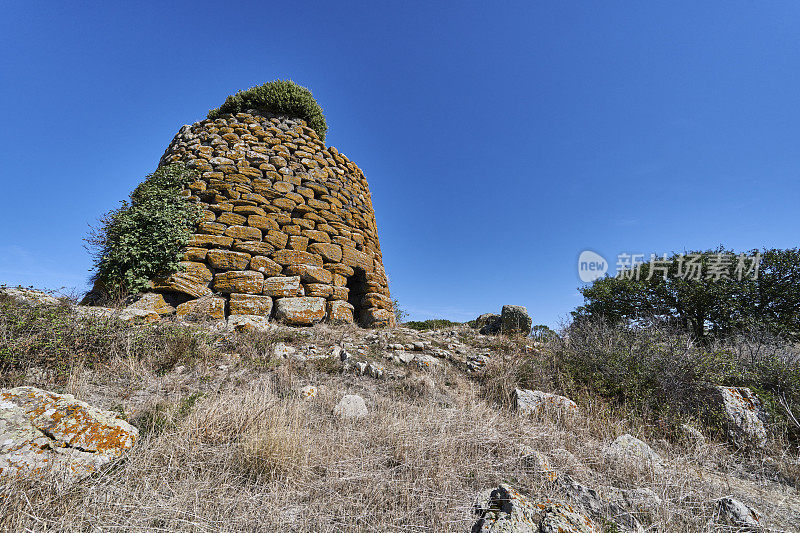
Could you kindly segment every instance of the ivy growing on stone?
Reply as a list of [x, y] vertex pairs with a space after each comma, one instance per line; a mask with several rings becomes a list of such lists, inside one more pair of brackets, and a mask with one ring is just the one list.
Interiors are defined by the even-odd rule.
[[257, 111], [303, 119], [311, 129], [313, 129], [324, 142], [327, 126], [322, 109], [313, 97], [310, 90], [297, 84], [290, 80], [277, 80], [242, 91], [227, 97], [224, 103], [218, 108], [211, 110], [207, 115], [209, 119], [217, 118], [225, 114], [234, 114], [247, 111], [252, 109]]
[[182, 162], [160, 167], [149, 176], [130, 194], [130, 201], [123, 201], [120, 207], [104, 215], [86, 240], [94, 253], [96, 273], [92, 278], [109, 294], [119, 296], [141, 292], [146, 289], [150, 280], [167, 276], [178, 271], [181, 254], [191, 235], [201, 213], [199, 206], [182, 194], [188, 184], [198, 179], [198, 172], [186, 168]]

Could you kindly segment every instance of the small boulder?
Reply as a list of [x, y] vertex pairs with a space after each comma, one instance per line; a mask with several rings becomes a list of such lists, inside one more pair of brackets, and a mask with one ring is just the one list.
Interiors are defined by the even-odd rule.
[[476, 320], [476, 326], [481, 334], [487, 335], [499, 333], [501, 329], [501, 316], [497, 314], [487, 313], [479, 316]]
[[162, 294], [152, 292], [148, 292], [135, 297], [126, 308], [126, 310], [136, 309], [154, 312], [161, 316], [171, 315], [175, 313], [176, 309], [174, 307], [167, 303]]
[[366, 416], [368, 412], [364, 399], [358, 395], [345, 395], [334, 408], [333, 413], [336, 416], [341, 419], [351, 419], [360, 418]]
[[649, 467], [658, 468], [662, 466], [662, 459], [648, 444], [636, 438], [629, 434], [623, 434], [610, 444], [606, 450], [607, 454], [617, 459], [629, 460], [633, 460], [641, 467]]
[[62, 474], [68, 482], [80, 480], [120, 457], [133, 446], [138, 436], [138, 430], [113, 413], [96, 408], [77, 400], [70, 394], [62, 395], [27, 386], [0, 390], [0, 478], [32, 474], [43, 475], [48, 471], [54, 470]]
[[767, 433], [764, 423], [767, 417], [759, 399], [750, 389], [742, 387], [728, 387], [718, 386], [714, 388], [712, 396], [721, 410], [726, 422], [728, 435], [732, 443], [739, 448], [746, 449], [761, 449], [766, 445]]
[[532, 319], [529, 315], [526, 308], [522, 306], [506, 305], [502, 307], [501, 318], [501, 332], [505, 335], [513, 336], [517, 335], [526, 337], [531, 334], [532, 324]]
[[45, 292], [28, 288], [16, 287], [10, 287], [0, 286], [0, 294], [3, 294], [19, 302], [34, 305], [57, 305], [61, 304], [61, 300]]
[[742, 502], [731, 497], [724, 497], [717, 501], [717, 513], [720, 521], [726, 524], [747, 530], [754, 531], [762, 528], [762, 520], [761, 513], [751, 508]]
[[234, 315], [233, 314], [228, 317], [227, 322], [228, 330], [237, 332], [254, 331], [264, 331], [269, 330], [272, 326], [269, 322], [268, 317], [259, 315], [248, 315], [244, 314]]
[[566, 397], [551, 393], [521, 389], [515, 389], [514, 396], [514, 404], [517, 411], [523, 414], [533, 414], [545, 411], [551, 409], [555, 409], [565, 413], [577, 411], [577, 406], [574, 401]]
[[484, 492], [477, 498], [474, 509], [479, 518], [472, 528], [472, 533], [594, 533], [599, 531], [589, 518], [576, 512], [568, 505], [548, 501], [542, 502], [533, 502], [509, 486], [502, 483], [495, 489]]
[[314, 385], [306, 385], [299, 390], [300, 397], [304, 399], [309, 399], [317, 396], [318, 390]]

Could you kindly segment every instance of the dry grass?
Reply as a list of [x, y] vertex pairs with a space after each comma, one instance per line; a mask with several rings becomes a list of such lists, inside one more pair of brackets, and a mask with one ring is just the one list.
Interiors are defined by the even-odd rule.
[[[182, 400], [159, 408], [160, 423], [141, 416], [135, 421], [144, 428], [141, 440], [121, 465], [64, 491], [54, 482], [17, 482], [0, 488], [8, 497], [0, 501], [0, 526], [3, 530], [74, 531], [148, 530], [156, 531], [466, 531], [474, 521], [470, 508], [476, 492], [506, 481], [537, 498], [560, 498], [557, 488], [544, 480], [524, 456], [531, 449], [546, 452], [553, 467], [597, 489], [607, 486], [651, 488], [665, 503], [645, 510], [640, 517], [657, 531], [724, 531], [713, 523], [712, 500], [734, 491], [739, 498], [747, 482], [729, 473], [745, 467], [721, 447], [696, 451], [654, 442], [654, 446], [673, 466], [660, 475], [629, 462], [610, 459], [603, 452], [604, 445], [622, 432], [637, 432], [623, 420], [611, 419], [603, 403], [582, 404], [584, 415], [565, 419], [547, 416], [525, 419], [490, 406], [482, 397], [480, 386], [445, 368], [432, 375], [410, 374], [406, 386], [341, 375], [303, 375], [285, 370], [280, 380], [273, 371], [228, 390]], [[365, 396], [371, 413], [360, 421], [339, 421], [330, 413], [341, 395], [354, 392]], [[764, 481], [746, 493], [753, 503], [775, 517], [777, 489]], [[320, 395], [308, 401], [288, 393], [311, 379], [321, 387]]]
[[[379, 380], [337, 372], [329, 359], [303, 363], [273, 360], [272, 349], [277, 341], [301, 346], [312, 341], [324, 349], [348, 339], [362, 342], [364, 330], [319, 326], [310, 330], [249, 333], [221, 338], [190, 331], [184, 336], [171, 330], [132, 334], [115, 331], [100, 365], [74, 365], [64, 380], [45, 374], [36, 379], [36, 386], [72, 392], [95, 405], [127, 411], [141, 432], [140, 440], [122, 463], [66, 489], [55, 479], [17, 479], [0, 483], [0, 531], [141, 531], [442, 532], [469, 530], [475, 519], [470, 508], [477, 493], [504, 481], [537, 499], [565, 499], [557, 486], [546, 480], [530, 458], [531, 451], [544, 452], [551, 466], [610, 499], [613, 487], [651, 489], [663, 503], [640, 506], [637, 515], [650, 531], [733, 531], [715, 522], [713, 500], [730, 494], [761, 510], [773, 531], [800, 530], [800, 497], [797, 490], [798, 456], [779, 446], [763, 456], [740, 457], [719, 442], [696, 448], [687, 442], [659, 440], [664, 432], [591, 393], [573, 395], [581, 410], [577, 416], [563, 417], [556, 413], [522, 419], [508, 408], [510, 393], [520, 382], [556, 392], [546, 372], [531, 373], [520, 354], [540, 359], [546, 356], [526, 349], [524, 341], [480, 337], [463, 330], [459, 337], [494, 352], [494, 367], [481, 379], [471, 378], [447, 363], [427, 372], [392, 366], [395, 379]], [[667, 467], [659, 472], [605, 453], [606, 444], [625, 432], [646, 440], [665, 460]], [[342, 395], [355, 393], [365, 397], [370, 415], [358, 421], [340, 421], [331, 412]], [[318, 386], [319, 396], [306, 401], [296, 391], [309, 382]], [[136, 341], [153, 338], [149, 355]], [[409, 332], [389, 333], [394, 338], [415, 339]]]

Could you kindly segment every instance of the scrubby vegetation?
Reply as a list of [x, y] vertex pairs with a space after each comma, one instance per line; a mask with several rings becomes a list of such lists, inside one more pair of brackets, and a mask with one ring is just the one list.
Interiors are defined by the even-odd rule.
[[256, 86], [227, 97], [224, 103], [218, 108], [211, 110], [208, 114], [208, 118], [213, 119], [225, 114], [233, 114], [243, 112], [252, 109], [268, 113], [285, 115], [302, 119], [317, 133], [320, 139], [324, 141], [327, 130], [327, 124], [322, 109], [313, 97], [310, 90], [297, 84], [290, 80], [276, 80], [260, 86]]
[[181, 162], [158, 168], [143, 181], [130, 195], [130, 201], [123, 201], [121, 207], [105, 214], [86, 240], [94, 254], [96, 271], [94, 278], [111, 295], [117, 297], [142, 291], [150, 280], [177, 272], [182, 250], [187, 243], [200, 215], [200, 208], [194, 203], [189, 201], [182, 193], [186, 186], [197, 179], [197, 172], [186, 168]]
[[485, 378], [493, 396], [498, 402], [509, 403], [514, 387], [557, 391], [570, 397], [591, 397], [601, 399], [615, 410], [637, 418], [658, 438], [682, 439], [681, 424], [688, 422], [697, 423], [705, 430], [723, 439], [718, 417], [708, 409], [709, 386], [716, 385], [749, 387], [760, 397], [770, 416], [769, 431], [780, 441], [800, 445], [800, 348], [790, 342], [760, 330], [743, 331], [739, 334], [710, 344], [699, 342], [683, 330], [655, 321], [630, 325], [610, 324], [598, 320], [574, 322], [559, 335], [549, 336], [536, 354], [524, 355], [509, 346], [507, 358], [493, 362]]
[[455, 322], [445, 319], [429, 319], [424, 321], [408, 321], [403, 323], [403, 326], [420, 331], [425, 331], [446, 328], [461, 325], [461, 323]]

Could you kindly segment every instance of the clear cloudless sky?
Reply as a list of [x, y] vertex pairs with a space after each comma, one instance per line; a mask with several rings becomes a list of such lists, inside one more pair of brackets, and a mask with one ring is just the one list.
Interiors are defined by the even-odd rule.
[[393, 294], [414, 319], [441, 317], [462, 321], [511, 303], [527, 306], [536, 322], [556, 326], [581, 302], [576, 262], [582, 249], [595, 250], [615, 265], [617, 253], [660, 253], [727, 246], [736, 250], [798, 246], [800, 183], [800, 2], [721, 1], [321, 2], [198, 2], [61, 2], [7, 1], [0, 3], [0, 98], [4, 114], [0, 131], [0, 283], [86, 290], [92, 262], [82, 243], [89, 225], [118, 204], [151, 171], [180, 126], [200, 120], [230, 93], [275, 79], [291, 79], [311, 89], [324, 110], [329, 126], [327, 141], [361, 166], [370, 184], [384, 258]]

